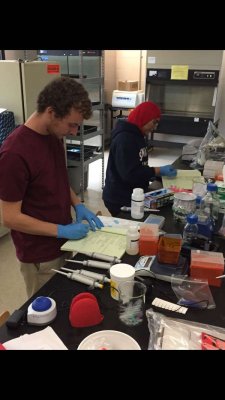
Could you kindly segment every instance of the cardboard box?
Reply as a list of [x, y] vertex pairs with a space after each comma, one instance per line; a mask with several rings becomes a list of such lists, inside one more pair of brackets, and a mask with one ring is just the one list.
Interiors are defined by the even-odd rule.
[[165, 205], [168, 205], [168, 203], [171, 203], [174, 197], [174, 193], [172, 190], [163, 188], [164, 189], [161, 189], [145, 193], [145, 197], [144, 202], [145, 207], [152, 208], [156, 208], [161, 207]]
[[128, 80], [124, 81], [118, 81], [118, 90], [125, 91], [137, 91], [138, 89], [138, 81], [135, 81]]

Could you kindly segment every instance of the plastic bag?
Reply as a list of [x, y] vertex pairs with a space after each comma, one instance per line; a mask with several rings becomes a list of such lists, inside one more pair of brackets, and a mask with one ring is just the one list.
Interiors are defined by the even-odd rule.
[[223, 235], [221, 236], [225, 237], [225, 214], [223, 217], [222, 224], [218, 232], [218, 234]]
[[194, 161], [190, 164], [191, 168], [195, 168], [199, 169], [203, 167], [205, 163], [205, 161], [209, 159], [214, 160], [218, 160], [225, 161], [225, 140], [220, 134], [217, 128], [216, 123], [212, 123], [212, 121], [209, 121], [209, 122], [206, 134], [201, 143], [199, 147], [199, 149], [195, 157], [194, 156]]
[[148, 309], [146, 313], [150, 335], [148, 349], [151, 350], [225, 350], [225, 329], [216, 326], [187, 321], [185, 320], [175, 319], [167, 317], [162, 314], [154, 312], [153, 309]]
[[171, 278], [171, 286], [178, 300], [177, 304], [188, 307], [196, 308], [201, 309], [214, 309], [216, 306], [210, 289], [208, 283], [207, 279], [198, 279], [185, 276], [177, 276], [173, 275]]

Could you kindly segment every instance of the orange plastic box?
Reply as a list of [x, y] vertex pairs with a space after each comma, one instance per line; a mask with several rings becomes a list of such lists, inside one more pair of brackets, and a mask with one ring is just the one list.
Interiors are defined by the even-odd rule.
[[224, 260], [223, 253], [217, 252], [212, 252], [200, 250], [191, 250], [191, 255], [190, 276], [194, 278], [203, 278], [208, 279], [209, 285], [220, 287], [222, 280], [220, 279], [216, 279], [216, 277], [222, 275], [224, 272]]
[[144, 224], [140, 226], [140, 230], [139, 249], [139, 254], [142, 255], [156, 255], [157, 253], [159, 235], [158, 228], [159, 227], [154, 224]]
[[160, 237], [158, 247], [158, 253], [157, 258], [160, 263], [173, 264], [177, 264], [178, 262], [182, 244], [182, 236], [179, 234], [164, 234], [166, 235]]

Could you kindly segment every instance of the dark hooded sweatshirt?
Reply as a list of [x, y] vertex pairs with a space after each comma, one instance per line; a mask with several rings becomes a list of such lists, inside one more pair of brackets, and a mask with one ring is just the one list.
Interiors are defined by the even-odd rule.
[[116, 126], [112, 133], [112, 138], [106, 174], [105, 186], [103, 190], [103, 200], [113, 204], [117, 204], [121, 205], [130, 206], [131, 202], [131, 195], [134, 188], [142, 188], [147, 191], [150, 179], [156, 176], [154, 168], [148, 166], [148, 154], [144, 135], [137, 126], [127, 121], [118, 121]]

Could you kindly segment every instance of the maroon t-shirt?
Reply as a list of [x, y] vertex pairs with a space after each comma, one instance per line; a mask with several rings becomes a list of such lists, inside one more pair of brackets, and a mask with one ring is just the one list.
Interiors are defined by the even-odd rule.
[[[0, 198], [4, 201], [13, 202], [22, 201], [22, 213], [26, 214], [40, 220], [57, 224], [67, 224], [71, 223], [71, 209], [70, 190], [65, 160], [65, 154], [62, 142], [53, 135], [41, 135], [23, 125], [15, 130], [5, 141], [0, 149]], [[59, 250], [65, 240], [52, 237], [33, 235], [12, 230], [11, 234], [15, 246], [18, 259], [23, 262], [42, 262], [49, 261], [60, 256], [63, 253]]]

